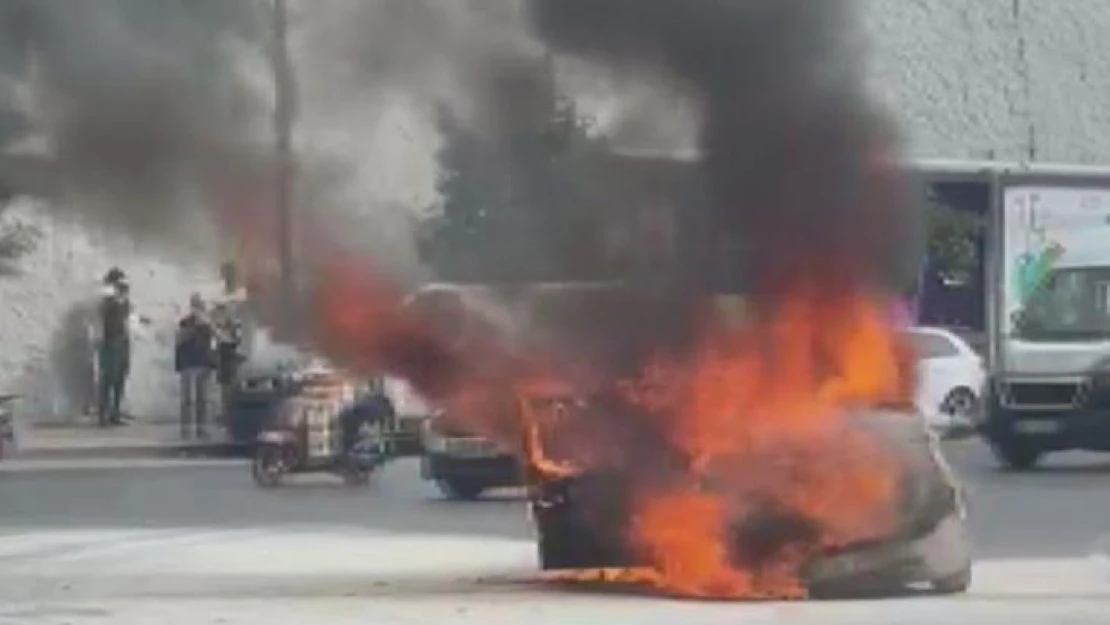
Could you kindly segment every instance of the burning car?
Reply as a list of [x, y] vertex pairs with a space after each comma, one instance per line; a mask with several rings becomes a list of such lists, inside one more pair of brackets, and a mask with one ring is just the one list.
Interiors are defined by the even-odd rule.
[[[502, 465], [500, 486], [512, 483], [520, 466], [537, 532], [540, 567], [562, 579], [592, 579], [599, 575], [648, 583], [683, 596], [732, 597], [790, 597], [894, 590], [924, 586], [941, 593], [963, 592], [970, 584], [971, 562], [964, 495], [931, 430], [913, 404], [913, 346], [867, 301], [854, 295], [804, 294], [777, 312], [775, 325], [754, 319], [744, 296], [710, 296], [715, 322], [705, 323], [706, 344], [682, 335], [675, 368], [657, 374], [639, 345], [666, 350], [666, 328], [676, 326], [659, 294], [638, 288], [597, 283], [535, 285], [493, 298], [507, 318], [501, 326], [520, 353], [551, 356], [559, 364], [515, 371], [511, 407], [493, 409], [485, 403], [479, 422], [441, 416], [429, 431], [428, 451], [441, 468], [450, 444], [461, 467]], [[426, 457], [426, 478], [468, 477], [461, 472], [434, 472]], [[830, 333], [817, 310], [846, 321]], [[542, 371], [562, 372], [566, 377], [542, 378]], [[780, 355], [769, 357], [762, 346], [769, 346]]]
[[[796, 322], [769, 329], [752, 320], [742, 297], [715, 296], [722, 327], [705, 331], [711, 339], [671, 369], [649, 367], [637, 388], [594, 374], [570, 382], [553, 380], [524, 383], [517, 390], [522, 455], [541, 568], [562, 579], [593, 580], [599, 575], [654, 586], [684, 596], [729, 597], [792, 597], [887, 592], [925, 587], [939, 593], [963, 593], [971, 582], [971, 560], [964, 493], [925, 420], [912, 403], [912, 350], [876, 311], [878, 307], [815, 298], [800, 310]], [[590, 307], [591, 328], [559, 337], [579, 354], [589, 354], [589, 344], [606, 346], [589, 359], [597, 363], [614, 350], [627, 317], [598, 311], [626, 298], [646, 311], [655, 308], [639, 293], [617, 289], [563, 291], [552, 297], [530, 296], [533, 328], [554, 317], [565, 331], [572, 316]], [[814, 321], [813, 309], [830, 310], [853, 320], [835, 339]], [[784, 355], [770, 359], [747, 342], [756, 335]], [[860, 305], [852, 315], [835, 308]], [[591, 341], [585, 333], [605, 336]]]
[[[967, 510], [962, 490], [940, 450], [937, 440], [918, 414], [877, 409], [859, 420], [875, 435], [896, 450], [905, 467], [898, 486], [897, 517], [884, 533], [847, 544], [821, 544], [820, 529], [810, 519], [771, 500], [763, 501], [736, 518], [727, 530], [727, 558], [736, 570], [759, 575], [782, 575], [774, 569], [784, 562], [796, 563], [798, 570], [785, 572], [787, 576], [797, 575], [807, 596], [836, 595], [896, 591], [926, 584], [937, 593], [965, 592], [971, 581], [971, 558], [966, 526]], [[537, 532], [539, 562], [543, 570], [555, 572], [567, 581], [619, 581], [663, 585], [644, 550], [632, 540], [635, 515], [631, 500], [640, 477], [628, 473], [640, 469], [610, 465], [578, 473], [558, 459], [558, 443], [541, 434], [547, 424], [564, 422], [569, 418], [591, 418], [592, 400], [556, 392], [534, 392], [521, 396], [521, 410], [530, 429], [524, 440], [530, 512]], [[784, 555], [799, 549], [806, 557], [789, 559]]]

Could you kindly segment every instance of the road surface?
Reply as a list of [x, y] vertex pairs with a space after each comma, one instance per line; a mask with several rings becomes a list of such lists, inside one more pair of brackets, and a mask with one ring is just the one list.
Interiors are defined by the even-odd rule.
[[574, 593], [545, 586], [534, 579], [534, 550], [522, 502], [510, 492], [476, 503], [445, 503], [433, 488], [419, 480], [414, 463], [407, 461], [390, 466], [371, 487], [351, 489], [326, 476], [304, 477], [277, 491], [254, 488], [245, 465], [235, 462], [0, 463], [0, 623], [253, 623], [344, 623], [503, 622], [561, 623], [585, 619], [635, 623], [936, 623], [1103, 623], [1110, 608], [1110, 563], [1100, 554], [1110, 551], [1110, 457], [1076, 455], [1053, 458], [1045, 470], [1025, 475], [997, 473], [988, 455], [975, 442], [950, 445], [949, 456], [969, 486], [979, 562], [972, 594], [963, 598], [912, 598], [893, 601], [742, 605], [675, 602], [635, 597]]

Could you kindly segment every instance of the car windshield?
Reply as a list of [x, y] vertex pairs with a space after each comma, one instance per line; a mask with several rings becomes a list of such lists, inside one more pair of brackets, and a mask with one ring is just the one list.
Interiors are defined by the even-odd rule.
[[1082, 340], [1094, 338], [1110, 338], [1110, 267], [1086, 267], [1059, 270], [1049, 277], [1031, 298], [1027, 306], [1015, 317], [1015, 335], [1019, 338], [1032, 341], [1070, 340]]

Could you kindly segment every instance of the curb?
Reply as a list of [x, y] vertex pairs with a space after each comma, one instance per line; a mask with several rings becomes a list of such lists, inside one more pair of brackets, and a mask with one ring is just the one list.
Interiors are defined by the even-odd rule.
[[244, 457], [248, 455], [248, 447], [242, 444], [227, 442], [215, 442], [195, 443], [185, 442], [180, 444], [162, 445], [126, 445], [86, 447], [65, 447], [29, 449], [22, 450], [12, 455], [12, 459], [29, 460], [119, 459], [153, 458], [162, 459], [173, 458], [220, 459]]

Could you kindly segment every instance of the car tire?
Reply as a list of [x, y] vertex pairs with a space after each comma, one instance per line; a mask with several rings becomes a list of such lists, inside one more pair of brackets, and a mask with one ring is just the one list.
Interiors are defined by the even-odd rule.
[[342, 477], [345, 484], [349, 486], [365, 486], [370, 483], [373, 471], [370, 467], [347, 467], [342, 472]]
[[1015, 441], [997, 441], [991, 441], [990, 446], [994, 456], [1006, 469], [1013, 471], [1027, 471], [1036, 467], [1044, 452], [1031, 445]]
[[932, 580], [931, 584], [935, 594], [947, 595], [954, 594], [959, 594], [967, 592], [970, 587], [972, 578], [972, 569], [969, 564], [965, 568], [958, 572], [947, 576]]
[[968, 424], [972, 423], [975, 419], [976, 414], [980, 407], [980, 400], [971, 389], [964, 387], [958, 387], [949, 392], [942, 402], [940, 408], [942, 413], [958, 419], [962, 419]]
[[488, 488], [486, 484], [475, 480], [461, 479], [441, 478], [436, 480], [437, 487], [445, 497], [449, 499], [470, 501], [478, 499]]
[[279, 486], [282, 482], [288, 469], [285, 464], [283, 449], [276, 445], [264, 444], [258, 446], [252, 460], [252, 477], [257, 485], [264, 488], [273, 488]]

